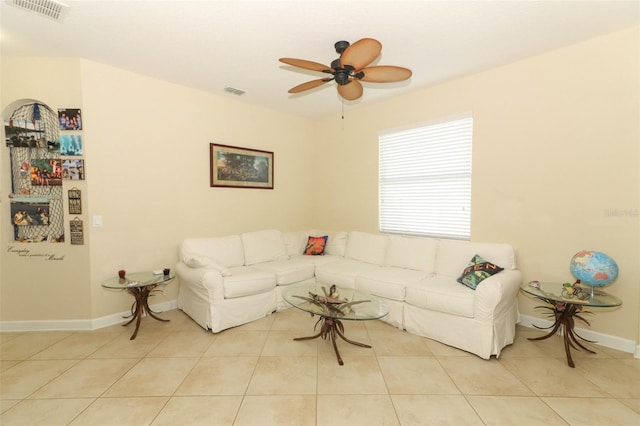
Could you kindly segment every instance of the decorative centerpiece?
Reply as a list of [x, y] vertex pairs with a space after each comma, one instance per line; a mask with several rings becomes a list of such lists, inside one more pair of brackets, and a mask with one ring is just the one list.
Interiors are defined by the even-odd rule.
[[309, 297], [299, 296], [293, 296], [305, 300], [321, 308], [324, 314], [331, 316], [343, 316], [351, 312], [351, 306], [361, 303], [368, 302], [371, 300], [350, 301], [346, 298], [340, 299], [339, 293], [335, 285], [331, 285], [328, 293], [324, 285], [322, 288], [324, 295], [318, 295], [309, 291]]
[[581, 285], [580, 280], [577, 280], [573, 283], [567, 282], [563, 283], [563, 288], [561, 293], [564, 300], [566, 300], [572, 303], [588, 303], [592, 293], [586, 291]]

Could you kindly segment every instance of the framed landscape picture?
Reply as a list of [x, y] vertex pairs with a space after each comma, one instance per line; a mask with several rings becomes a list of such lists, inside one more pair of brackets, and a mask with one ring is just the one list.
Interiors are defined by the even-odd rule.
[[210, 144], [210, 187], [226, 187], [272, 189], [274, 188], [274, 152], [223, 145], [213, 144]]

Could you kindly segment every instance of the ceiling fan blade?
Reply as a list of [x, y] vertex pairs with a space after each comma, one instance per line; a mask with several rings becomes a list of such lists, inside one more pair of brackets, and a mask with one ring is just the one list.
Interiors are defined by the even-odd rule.
[[357, 79], [352, 79], [349, 84], [341, 85], [337, 85], [337, 90], [341, 97], [347, 100], [353, 100], [357, 99], [361, 97], [363, 93], [363, 87], [361, 83]]
[[322, 72], [328, 72], [330, 73], [334, 71], [329, 67], [319, 63], [311, 61], [301, 59], [289, 58], [280, 58], [279, 61], [284, 63], [290, 65], [310, 70]]
[[334, 79], [332, 78], [328, 78], [326, 79], [321, 79], [309, 81], [296, 86], [287, 91], [289, 92], [287, 93], [297, 93], [314, 88], [320, 86], [325, 83], [330, 81]]
[[360, 80], [368, 82], [394, 82], [406, 80], [412, 76], [412, 71], [406, 68], [394, 66], [375, 66], [360, 70], [365, 74]]
[[350, 45], [342, 54], [340, 59], [340, 63], [343, 68], [346, 64], [352, 66], [355, 70], [359, 70], [365, 67], [375, 60], [380, 54], [382, 47], [380, 42], [371, 38], [364, 38]]

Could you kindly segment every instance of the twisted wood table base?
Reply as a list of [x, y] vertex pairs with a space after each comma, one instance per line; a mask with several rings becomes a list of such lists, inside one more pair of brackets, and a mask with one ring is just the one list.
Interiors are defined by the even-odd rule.
[[339, 365], [344, 365], [336, 343], [336, 336], [349, 343], [360, 347], [371, 348], [371, 346], [366, 344], [354, 341], [349, 339], [344, 336], [344, 326], [340, 320], [321, 316], [316, 325], [320, 322], [320, 332], [312, 336], [293, 338], [297, 341], [314, 339], [319, 337], [325, 340], [329, 337], [331, 339], [333, 346]]
[[147, 285], [149, 286], [127, 288], [128, 293], [132, 295], [135, 299], [135, 300], [131, 308], [131, 315], [124, 318], [132, 318], [122, 326], [126, 326], [130, 324], [135, 320], [136, 322], [136, 326], [130, 340], [134, 340], [137, 335], [142, 317], [145, 312], [151, 317], [159, 321], [166, 322], [171, 321], [167, 319], [158, 318], [150, 308], [148, 304], [148, 299], [150, 294], [158, 285]]
[[578, 304], [557, 302], [549, 299], [539, 298], [552, 306], [539, 306], [536, 308], [551, 310], [555, 318], [555, 323], [548, 327], [543, 327], [533, 326], [539, 329], [552, 329], [549, 333], [540, 337], [530, 338], [527, 340], [544, 340], [554, 335], [559, 331], [562, 333], [567, 360], [570, 367], [575, 368], [574, 362], [572, 358], [570, 348], [578, 349], [582, 349], [590, 353], [595, 354], [596, 352], [584, 346], [579, 340], [591, 343], [596, 343], [580, 336], [574, 331], [575, 323], [574, 318], [577, 318], [586, 324], [590, 325], [588, 321], [579, 315], [582, 310], [582, 306]]

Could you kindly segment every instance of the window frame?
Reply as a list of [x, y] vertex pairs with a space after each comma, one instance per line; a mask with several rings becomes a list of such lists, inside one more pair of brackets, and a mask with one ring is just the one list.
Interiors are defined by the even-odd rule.
[[423, 236], [441, 238], [471, 240], [472, 188], [473, 117], [471, 113], [458, 115], [396, 129], [386, 130], [378, 133], [378, 226], [381, 233]]

